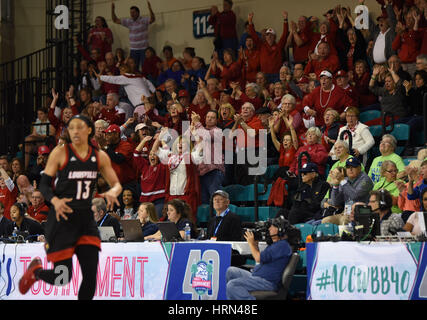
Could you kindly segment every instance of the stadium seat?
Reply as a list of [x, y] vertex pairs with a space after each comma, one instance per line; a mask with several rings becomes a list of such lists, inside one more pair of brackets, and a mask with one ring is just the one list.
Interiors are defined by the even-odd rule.
[[278, 164], [276, 165], [269, 165], [267, 168], [267, 170], [265, 174], [264, 173], [265, 180], [271, 179], [274, 175], [277, 170], [278, 170], [279, 166]]
[[[255, 186], [254, 184], [250, 184], [245, 187], [245, 190], [242, 195], [242, 200], [240, 201], [250, 202], [254, 202], [255, 200]], [[258, 184], [258, 201], [267, 201], [273, 184], [269, 184], [267, 190], [265, 194], [261, 195], [264, 191], [264, 184]]]
[[303, 251], [298, 251], [298, 253], [300, 257], [297, 267], [297, 270], [302, 270], [307, 267], [307, 257], [306, 250], [301, 250]]
[[375, 141], [375, 145], [368, 151], [368, 155], [370, 159], [374, 159], [376, 157], [380, 155], [379, 148], [379, 143], [383, 134], [382, 131], [382, 126], [380, 125], [373, 125], [369, 127], [369, 129]]
[[408, 158], [404, 158], [402, 159], [404, 163], [405, 166], [409, 165], [410, 162], [414, 160], [418, 160], [417, 159], [416, 157], [410, 157]]
[[[396, 154], [401, 155], [404, 151], [407, 145], [410, 138], [410, 129], [409, 125], [401, 123], [397, 123], [399, 124], [394, 124], [394, 127], [390, 134], [391, 134], [396, 138], [397, 142], [397, 147], [395, 151]], [[389, 130], [392, 128], [388, 125], [387, 130]]]
[[418, 131], [420, 132], [415, 133], [415, 145], [418, 146], [424, 146], [425, 143], [424, 130], [422, 131]]
[[314, 233], [316, 233], [318, 231], [322, 231], [322, 234], [325, 235], [334, 235], [338, 234], [338, 225], [330, 223], [322, 223], [314, 227]]
[[241, 222], [254, 222], [255, 220], [255, 214], [254, 207], [237, 207], [237, 211], [236, 214], [240, 216]]
[[294, 226], [300, 230], [301, 234], [301, 235], [302, 240], [305, 244], [307, 236], [312, 234], [314, 229], [313, 225], [304, 223], [299, 223], [301, 224], [295, 224]]
[[237, 206], [233, 204], [229, 204], [229, 208], [231, 212], [237, 213], [238, 208]]
[[222, 189], [228, 193], [230, 198], [230, 202], [232, 203], [236, 202], [241, 201], [242, 193], [244, 192], [245, 188], [245, 186], [237, 184], [233, 184], [235, 185], [229, 185], [225, 187]]
[[265, 221], [269, 219], [273, 219], [276, 215], [277, 213], [280, 209], [276, 207], [264, 206], [262, 207], [258, 207], [258, 215], [259, 221]]
[[381, 117], [381, 111], [377, 110], [368, 110], [370, 111], [365, 111], [361, 113], [360, 113], [359, 117], [359, 121], [363, 123], [367, 122], [368, 121], [376, 119]]
[[198, 224], [202, 223], [206, 223], [208, 222], [210, 218], [210, 214], [209, 210], [210, 206], [207, 204], [203, 204], [199, 206], [197, 212], [197, 222]]

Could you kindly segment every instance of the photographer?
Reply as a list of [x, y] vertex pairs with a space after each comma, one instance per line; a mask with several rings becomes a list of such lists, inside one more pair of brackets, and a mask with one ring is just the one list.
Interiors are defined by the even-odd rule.
[[[402, 230], [404, 223], [400, 215], [396, 213], [392, 213], [391, 210], [393, 203], [391, 194], [385, 189], [375, 190], [370, 192], [369, 200], [368, 204], [373, 212], [379, 214], [380, 222], [380, 228], [381, 236], [388, 236], [396, 234], [396, 232]], [[353, 209], [350, 215], [350, 220], [354, 226], [355, 223], [354, 218], [354, 211]]]
[[278, 291], [283, 272], [287, 265], [293, 251], [293, 246], [299, 242], [301, 238], [300, 232], [287, 221], [282, 216], [271, 221], [271, 224], [268, 229], [267, 248], [260, 253], [258, 246], [258, 242], [255, 240], [254, 235], [251, 231], [246, 231], [244, 236], [249, 245], [253, 257], [257, 264], [252, 272], [235, 267], [228, 267], [226, 275], [226, 294], [228, 300], [255, 300], [255, 297], [250, 294], [251, 291], [265, 290], [270, 291]]

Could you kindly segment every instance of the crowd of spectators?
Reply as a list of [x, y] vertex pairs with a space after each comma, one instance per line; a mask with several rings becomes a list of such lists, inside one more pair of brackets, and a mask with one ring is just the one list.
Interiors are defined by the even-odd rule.
[[[423, 99], [427, 84], [427, 0], [379, 1], [382, 13], [374, 22], [371, 17], [369, 30], [358, 30], [351, 9], [338, 5], [319, 17], [300, 16], [297, 21], [289, 21], [287, 10], [272, 18], [283, 21], [283, 29], [279, 31], [255, 21], [259, 13], [248, 15], [244, 30], [237, 30], [232, 0], [224, 0], [223, 12], [214, 5], [209, 22], [215, 29], [214, 50], [209, 60], [199, 56], [193, 47], [186, 47], [180, 58], [169, 44], [156, 51], [149, 43], [149, 25], [155, 22], [155, 16], [148, 1], [149, 16], [142, 16], [138, 7], [130, 7], [130, 18], [118, 18], [112, 4], [112, 21], [129, 29], [129, 54], [119, 47], [113, 53], [114, 37], [104, 17], [97, 17], [87, 39], [73, 39], [82, 57], [68, 91], [61, 94], [52, 88], [50, 109], [38, 109], [37, 124], [26, 139], [25, 159], [0, 157], [0, 199], [1, 207], [0, 222], [6, 219], [20, 227], [46, 221], [47, 205], [37, 187], [50, 150], [57, 145], [68, 143], [66, 124], [74, 114], [82, 113], [91, 118], [97, 130], [91, 144], [107, 152], [124, 190], [120, 200], [121, 206], [108, 213], [113, 219], [138, 219], [148, 222], [148, 211], [157, 213], [155, 219], [169, 219], [182, 226], [181, 216], [197, 227], [197, 209], [202, 204], [210, 204], [215, 191], [227, 185], [255, 183], [252, 170], [265, 159], [266, 165], [279, 165], [271, 196], [284, 196], [287, 183], [289, 194], [279, 202], [287, 219], [293, 224], [322, 218], [326, 209], [333, 207], [339, 215], [325, 220], [335, 223], [348, 223], [347, 208], [355, 202], [368, 202], [372, 190], [387, 189], [393, 198], [393, 213], [398, 213], [403, 226], [413, 212], [423, 210], [423, 192], [427, 177], [426, 152], [417, 152], [416, 136], [424, 127]], [[393, 135], [384, 135], [379, 146], [380, 156], [369, 158], [376, 145], [369, 126], [381, 124], [382, 116], [362, 124], [360, 114], [371, 110], [380, 110], [382, 115], [391, 114], [392, 122], [410, 124], [411, 136], [405, 154], [420, 159], [415, 165], [404, 167], [401, 154], [396, 154], [397, 142]], [[96, 202], [93, 210], [99, 222], [107, 212]], [[106, 184], [100, 177], [97, 192], [101, 193]], [[10, 225], [0, 229], [5, 237], [11, 232]], [[22, 224], [21, 215], [32, 222]], [[22, 210], [16, 203], [24, 203]]]

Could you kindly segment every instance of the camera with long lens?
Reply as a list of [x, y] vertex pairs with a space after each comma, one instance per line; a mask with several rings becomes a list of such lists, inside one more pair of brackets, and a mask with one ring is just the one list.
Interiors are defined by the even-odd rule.
[[266, 241], [267, 238], [269, 234], [268, 230], [271, 225], [271, 223], [270, 219], [266, 221], [260, 221], [254, 222], [254, 227], [252, 228], [248, 228], [245, 230], [252, 232], [256, 241]]
[[[251, 231], [254, 235], [254, 239], [257, 241], [266, 241], [270, 238], [269, 229], [271, 225], [280, 226], [284, 225], [285, 220], [282, 215], [278, 217], [273, 219], [269, 219], [265, 221], [258, 221], [254, 223], [254, 227], [250, 229], [246, 229], [246, 230]], [[283, 230], [280, 235], [280, 236], [284, 234], [286, 230]]]

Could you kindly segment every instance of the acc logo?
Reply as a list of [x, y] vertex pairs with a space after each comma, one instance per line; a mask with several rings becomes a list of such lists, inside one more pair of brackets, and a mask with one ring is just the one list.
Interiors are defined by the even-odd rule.
[[212, 280], [213, 266], [210, 262], [208, 265], [205, 261], [201, 260], [196, 264], [191, 265], [191, 286], [199, 296], [206, 294], [212, 287]]

